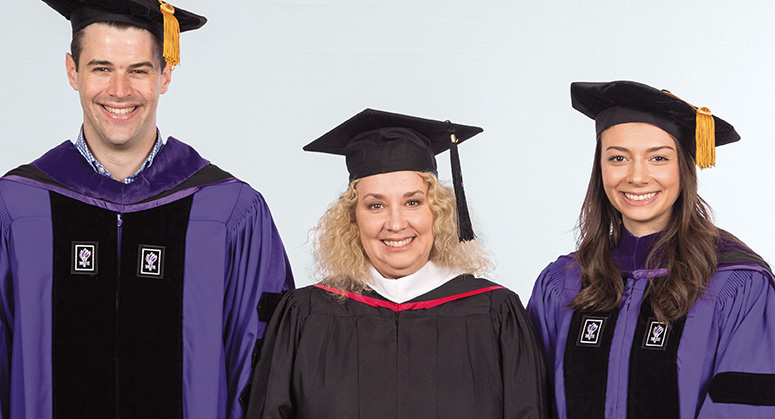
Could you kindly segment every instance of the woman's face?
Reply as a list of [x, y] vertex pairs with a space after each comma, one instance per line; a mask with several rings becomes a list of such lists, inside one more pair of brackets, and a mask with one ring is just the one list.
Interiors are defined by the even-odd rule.
[[662, 129], [647, 123], [636, 122], [614, 125], [601, 133], [601, 165], [604, 190], [611, 204], [621, 213], [625, 228], [635, 236], [643, 236], [660, 231], [665, 227], [671, 215], [673, 206], [680, 193], [680, 179], [677, 147], [672, 137]]
[[428, 260], [433, 244], [433, 214], [428, 201], [428, 184], [412, 170], [373, 175], [360, 179], [356, 186], [358, 197], [355, 214], [362, 244], [371, 263], [385, 278], [395, 279], [417, 272]]

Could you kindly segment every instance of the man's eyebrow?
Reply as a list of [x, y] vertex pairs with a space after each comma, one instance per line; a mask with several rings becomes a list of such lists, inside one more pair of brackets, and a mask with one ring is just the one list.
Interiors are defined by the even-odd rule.
[[[134, 63], [128, 66], [129, 69], [134, 69], [147, 67], [154, 68], [154, 64], [150, 61], [145, 61], [143, 62]], [[86, 66], [108, 66], [112, 67], [113, 63], [107, 60], [91, 60]]]
[[132, 64], [127, 67], [130, 69], [134, 69], [138, 68], [147, 67], [154, 68], [154, 67], [153, 63], [149, 61], [144, 61], [146, 62], [141, 62]]
[[113, 64], [112, 62], [105, 60], [93, 60], [88, 63], [87, 62], [87, 66], [112, 66]]

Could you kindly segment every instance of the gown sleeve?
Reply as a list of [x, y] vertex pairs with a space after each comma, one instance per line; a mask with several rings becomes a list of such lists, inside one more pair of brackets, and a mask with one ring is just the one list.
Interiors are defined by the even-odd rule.
[[551, 391], [540, 346], [535, 336], [526, 312], [516, 294], [510, 293], [497, 314], [500, 325], [499, 336], [499, 341], [502, 358], [502, 365], [504, 396], [504, 418], [549, 418], [550, 397]]
[[268, 418], [295, 418], [296, 414], [294, 405], [292, 383], [294, 372], [294, 364], [303, 323], [305, 316], [301, 311], [293, 290], [282, 297], [267, 327], [253, 379], [248, 412], [246, 418], [253, 419]]
[[264, 293], [279, 293], [294, 287], [290, 266], [281, 240], [273, 221], [268, 207], [259, 193], [245, 185], [235, 206], [234, 213], [227, 227], [227, 265], [224, 304], [224, 345], [228, 390], [228, 418], [235, 419], [242, 418], [247, 404], [248, 388], [255, 357], [253, 352], [263, 334], [265, 323], [259, 320], [258, 311], [259, 302]]
[[8, 239], [9, 233], [10, 217], [0, 194], [0, 419], [9, 417], [10, 401], [10, 377], [13, 328], [13, 282], [10, 263], [11, 259], [9, 252]]
[[561, 258], [556, 262], [550, 264], [540, 275], [536, 281], [527, 308], [527, 312], [542, 347], [548, 371], [553, 372], [555, 360], [557, 337], [560, 332], [561, 322], [560, 316], [563, 310], [567, 309], [567, 303], [563, 294], [566, 274], [568, 273], [567, 263]]
[[715, 315], [719, 330], [719, 336], [713, 375], [698, 415], [699, 419], [722, 418], [775, 418], [775, 290], [771, 273], [764, 271], [736, 270], [731, 275], [718, 298]]

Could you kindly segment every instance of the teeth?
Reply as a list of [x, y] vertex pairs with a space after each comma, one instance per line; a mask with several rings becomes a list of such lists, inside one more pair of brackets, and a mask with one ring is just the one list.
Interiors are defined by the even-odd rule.
[[389, 247], [401, 247], [406, 245], [413, 241], [414, 238], [407, 238], [407, 239], [399, 241], [382, 240], [383, 243]]
[[652, 198], [656, 195], [656, 191], [651, 193], [644, 194], [640, 194], [624, 193], [624, 194], [627, 199], [635, 201], [642, 201], [647, 200]]
[[137, 107], [123, 108], [114, 108], [107, 106], [103, 105], [103, 108], [107, 110], [108, 112], [119, 115], [124, 115], [133, 112], [136, 108]]

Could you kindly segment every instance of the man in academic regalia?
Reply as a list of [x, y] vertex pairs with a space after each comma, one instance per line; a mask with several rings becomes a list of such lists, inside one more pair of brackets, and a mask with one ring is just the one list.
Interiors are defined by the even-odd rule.
[[159, 95], [166, 93], [178, 55], [178, 33], [201, 27], [207, 19], [156, 0], [44, 0], [73, 24], [73, 41], [65, 62], [70, 83], [79, 94], [85, 118], [76, 142], [65, 141], [30, 164], [19, 167], [0, 179], [0, 418], [240, 418], [247, 403], [248, 385], [266, 320], [283, 290], [294, 287], [284, 248], [262, 195], [201, 157], [192, 148], [170, 136], [165, 142], [155, 125]]

